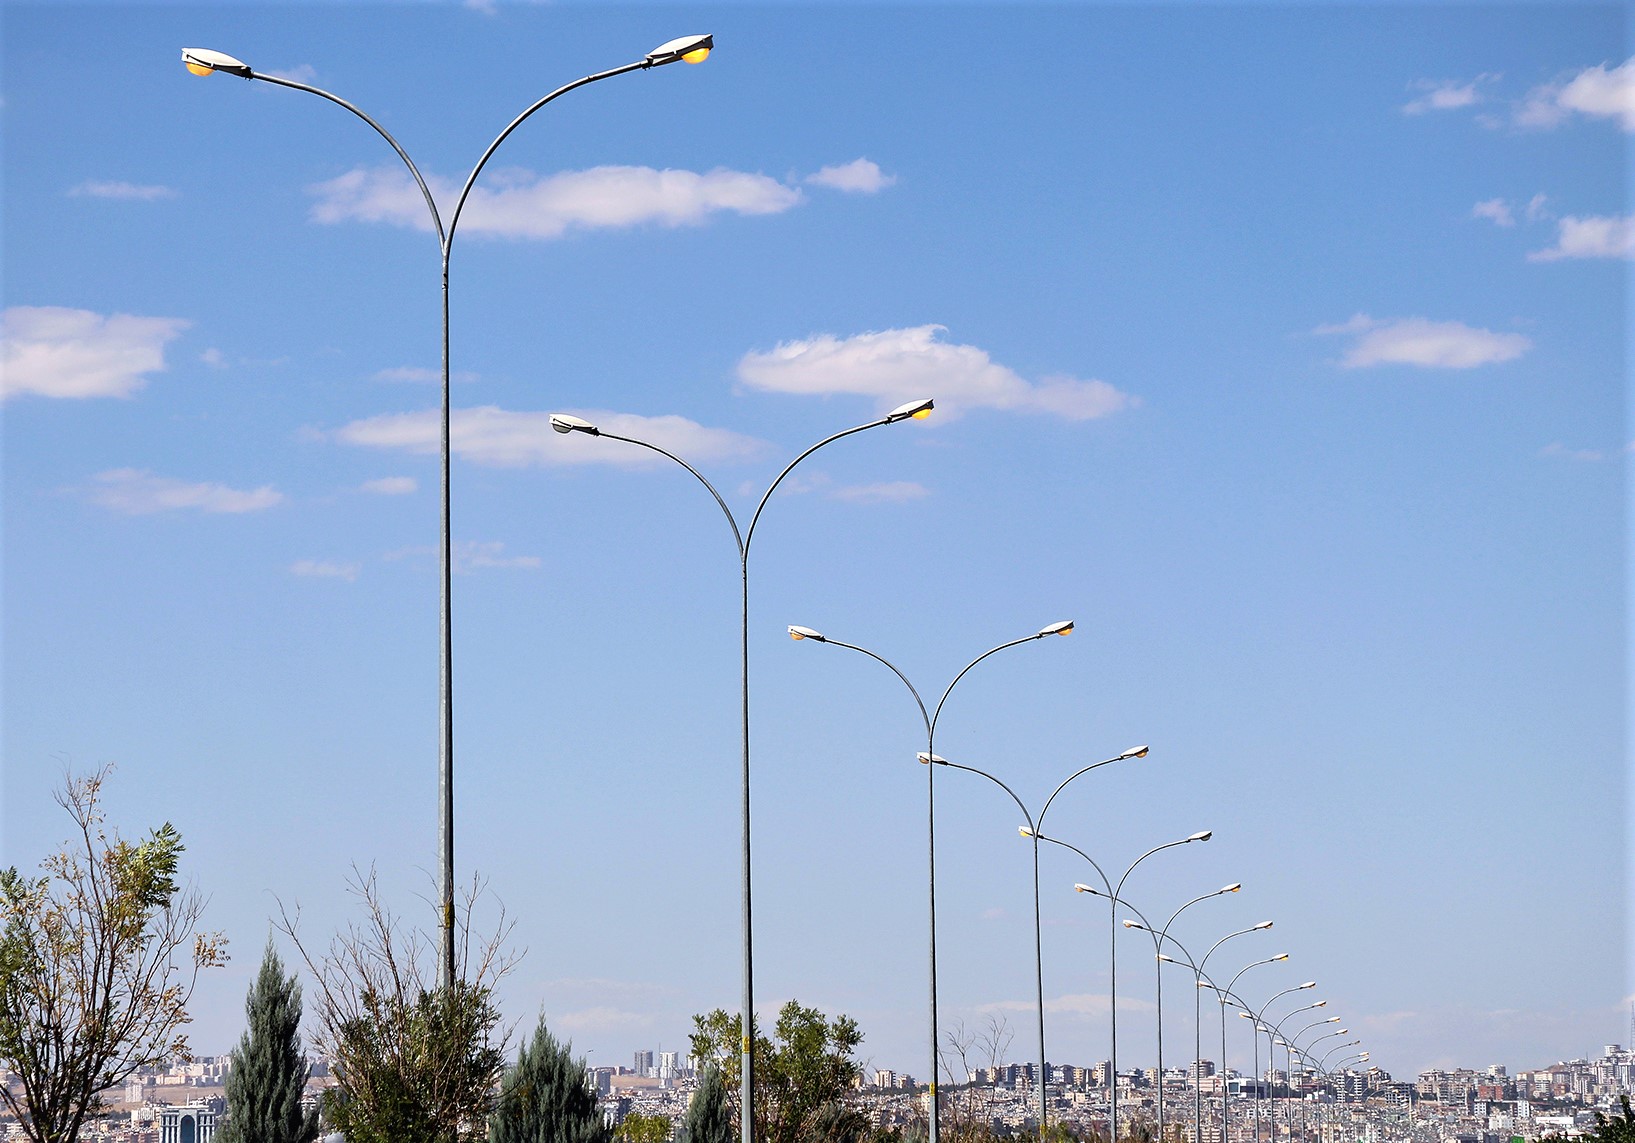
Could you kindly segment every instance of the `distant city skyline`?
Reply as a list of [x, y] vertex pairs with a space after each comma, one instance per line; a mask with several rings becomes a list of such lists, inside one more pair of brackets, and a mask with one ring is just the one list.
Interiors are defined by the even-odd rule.
[[[1192, 950], [1267, 918], [1276, 926], [1225, 946], [1210, 971], [1288, 952], [1239, 982], [1254, 1000], [1309, 979], [1393, 1075], [1484, 1060], [1536, 1067], [1624, 1039], [1630, 1000], [1627, 584], [1629, 160], [1635, 81], [1622, 6], [517, 6], [6, 5], [4, 63], [3, 739], [0, 862], [32, 868], [67, 832], [50, 794], [63, 772], [113, 762], [108, 819], [131, 836], [170, 819], [234, 961], [201, 981], [191, 1039], [207, 1055], [234, 1045], [256, 960], [283, 902], [318, 942], [356, 915], [346, 871], [373, 867], [393, 908], [425, 927], [437, 858], [437, 248], [386, 145], [345, 112], [300, 92], [183, 70], [180, 49], [205, 46], [349, 98], [393, 130], [444, 198], [494, 134], [543, 92], [688, 32], [716, 35], [709, 61], [637, 72], [569, 94], [523, 125], [484, 174], [451, 267], [457, 868], [505, 905], [527, 954], [499, 997], [509, 1021], [540, 1015], [598, 1064], [686, 1036], [693, 1013], [737, 1008], [737, 576], [729, 532], [685, 473], [547, 426], [551, 412], [613, 419], [694, 461], [738, 506], [804, 447], [911, 397], [935, 397], [934, 417], [837, 442], [767, 506], [751, 580], [757, 1000], [765, 1020], [788, 998], [860, 1021], [863, 1057], [922, 1078], [926, 1064], [925, 782], [917, 711], [883, 667], [786, 638], [795, 623], [877, 650], [931, 691], [983, 649], [1071, 617], [1076, 632], [996, 656], [961, 684], [938, 731], [937, 752], [1000, 775], [1030, 804], [1083, 763], [1147, 742], [1152, 754], [1086, 776], [1052, 808], [1052, 830], [1113, 868], [1198, 829], [1215, 836], [1146, 861], [1126, 897], [1152, 918], [1230, 881], [1244, 890], [1188, 910], [1173, 931]], [[1021, 1045], [1035, 1034], [1030, 854], [1001, 791], [952, 771], [937, 780], [939, 994], [944, 1028], [1005, 1016]], [[1040, 862], [1048, 1057], [1092, 1062], [1108, 1056], [1109, 928], [1125, 916], [1072, 891], [1083, 863], [1054, 851]], [[1151, 943], [1119, 928], [1119, 1062], [1155, 1058]], [[1191, 1040], [1190, 980], [1164, 981], [1165, 1047]]]

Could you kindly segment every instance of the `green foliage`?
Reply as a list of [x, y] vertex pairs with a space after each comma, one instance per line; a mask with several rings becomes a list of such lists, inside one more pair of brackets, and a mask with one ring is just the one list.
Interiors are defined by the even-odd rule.
[[[505, 1072], [498, 1103], [488, 1125], [488, 1143], [607, 1143], [611, 1136], [588, 1081], [584, 1061], [571, 1058], [571, 1045], [559, 1043], [540, 1019], [530, 1043], [519, 1050], [517, 1063]], [[663, 1136], [632, 1138], [632, 1143], [660, 1143], [669, 1136], [669, 1120], [655, 1116], [664, 1126]]]
[[447, 988], [438, 982], [438, 937], [405, 925], [382, 904], [374, 874], [355, 875], [350, 890], [364, 905], [366, 919], [334, 937], [326, 954], [316, 957], [297, 934], [295, 922], [286, 914], [279, 925], [296, 946], [319, 988], [317, 1048], [333, 1063], [338, 1086], [326, 1096], [325, 1119], [351, 1143], [473, 1143], [485, 1137], [496, 1086], [505, 1065], [505, 1037], [493, 989], [514, 963], [499, 951], [509, 930], [503, 915], [492, 938], [473, 942], [468, 923], [481, 886], [475, 883], [455, 915], [456, 978]]
[[13, 868], [0, 871], [0, 1063], [20, 1077], [21, 1096], [0, 1085], [0, 1098], [20, 1122], [27, 1137], [40, 1143], [71, 1143], [100, 1108], [98, 1093], [123, 1082], [140, 1068], [189, 1055], [181, 1028], [190, 1020], [185, 1009], [200, 970], [226, 963], [224, 938], [194, 930], [204, 906], [197, 894], [182, 891], [176, 879], [183, 847], [179, 834], [168, 822], [135, 844], [106, 828], [98, 800], [109, 768], [84, 778], [67, 777], [55, 798], [74, 820], [75, 836], [42, 862], [40, 877], [26, 877]]
[[[790, 1000], [780, 1010], [771, 1040], [761, 1035], [752, 1021], [756, 1058], [756, 1084], [754, 1118], [757, 1138], [767, 1143], [795, 1143], [806, 1138], [817, 1112], [826, 1104], [844, 1102], [862, 1068], [852, 1053], [864, 1037], [853, 1019], [842, 1014], [831, 1021], [821, 1012]], [[741, 1018], [718, 1009], [706, 1015], [695, 1016], [695, 1030], [691, 1037], [694, 1058], [719, 1066], [728, 1094], [728, 1106], [736, 1121], [740, 1070]]]
[[247, 1028], [233, 1057], [233, 1066], [225, 1084], [229, 1118], [216, 1135], [217, 1143], [312, 1143], [319, 1131], [319, 1111], [302, 1112], [301, 1103], [308, 1067], [302, 1052], [298, 1031], [302, 1010], [302, 992], [294, 975], [286, 976], [283, 965], [269, 940], [257, 978], [246, 1001]]
[[626, 1114], [615, 1133], [615, 1139], [628, 1143], [669, 1143], [673, 1130], [673, 1126], [669, 1118], [660, 1114], [647, 1115], [637, 1112]]
[[1596, 1128], [1594, 1134], [1599, 1143], [1635, 1143], [1635, 1116], [1631, 1110], [1631, 1101], [1629, 1095], [1620, 1095], [1622, 1113], [1608, 1117], [1599, 1111], [1595, 1112]]
[[736, 1143], [732, 1111], [729, 1106], [728, 1095], [720, 1067], [711, 1065], [705, 1069], [691, 1099], [683, 1122], [682, 1133], [686, 1143]]

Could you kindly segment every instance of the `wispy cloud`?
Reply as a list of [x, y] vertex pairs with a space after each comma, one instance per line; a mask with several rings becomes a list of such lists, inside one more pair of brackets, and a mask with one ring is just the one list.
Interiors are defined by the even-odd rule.
[[763, 390], [810, 395], [853, 394], [875, 398], [883, 409], [919, 397], [934, 397], [945, 416], [980, 407], [1050, 414], [1076, 421], [1107, 416], [1136, 404], [1136, 399], [1103, 381], [1050, 376], [1031, 383], [975, 346], [948, 343], [939, 339], [946, 327], [928, 325], [864, 333], [843, 339], [827, 334], [781, 343], [768, 352], [751, 351], [738, 362], [737, 376], [747, 384]]
[[1563, 216], [1557, 221], [1558, 233], [1555, 245], [1528, 254], [1529, 261], [1554, 261], [1566, 259], [1635, 259], [1635, 216]]
[[1409, 115], [1421, 115], [1432, 111], [1451, 110], [1475, 106], [1483, 101], [1482, 87], [1500, 77], [1495, 73], [1484, 73], [1469, 81], [1449, 80], [1418, 80], [1409, 85], [1410, 89], [1421, 93], [1402, 106], [1402, 111]]
[[1635, 131], [1635, 57], [1611, 69], [1605, 63], [1584, 69], [1566, 80], [1537, 87], [1521, 102], [1514, 116], [1515, 123], [1522, 127], [1545, 128], [1555, 127], [1575, 114], [1615, 120], [1625, 132]]
[[[550, 428], [549, 413], [511, 411], [492, 406], [456, 410], [451, 414], [450, 443], [453, 453], [476, 464], [498, 467], [523, 467], [604, 464], [626, 467], [645, 467], [660, 461], [652, 452], [621, 442], [590, 438], [580, 434], [560, 435]], [[764, 449], [762, 442], [727, 430], [706, 427], [686, 418], [672, 415], [650, 417], [596, 410], [577, 410], [572, 412], [616, 434], [645, 440], [695, 461], [738, 461], [757, 457]], [[440, 448], [440, 415], [435, 409], [418, 412], [383, 415], [356, 421], [336, 430], [333, 436], [344, 443], [434, 455]]]
[[[801, 191], [762, 174], [720, 169], [704, 172], [625, 166], [607, 166], [542, 176], [525, 171], [500, 172], [471, 192], [460, 223], [465, 231], [507, 238], [553, 239], [575, 230], [623, 228], [652, 224], [674, 227], [700, 225], [714, 215], [726, 213], [749, 216], [775, 214], [791, 209], [804, 199]], [[317, 199], [311, 214], [318, 222], [364, 221], [430, 230], [432, 224], [419, 190], [405, 171], [389, 168], [359, 168], [310, 189]], [[445, 179], [427, 179], [439, 203], [452, 202], [457, 189]]]
[[1606, 455], [1602, 450], [1588, 449], [1577, 449], [1569, 448], [1561, 442], [1557, 441], [1547, 445], [1538, 452], [1540, 457], [1557, 458], [1589, 463], [1598, 462], [1606, 460]]
[[12, 306], [0, 316], [0, 397], [29, 393], [56, 398], [128, 397], [146, 384], [147, 375], [164, 369], [164, 346], [191, 325], [187, 320], [117, 314], [106, 316], [85, 310], [48, 306]]
[[1501, 227], [1514, 227], [1515, 219], [1510, 207], [1501, 197], [1475, 203], [1471, 212], [1471, 217], [1488, 219]]
[[[382, 369], [372, 375], [372, 380], [397, 383], [440, 384], [442, 377], [441, 370], [419, 367], [411, 367], [405, 366]], [[467, 371], [456, 371], [451, 373], [451, 381], [457, 383], [469, 383], [478, 380], [478, 373]]]
[[355, 582], [362, 568], [359, 564], [326, 560], [303, 559], [291, 565], [289, 570], [292, 575], [304, 578], [321, 578], [338, 579], [348, 582]]
[[1385, 364], [1403, 364], [1426, 368], [1463, 369], [1513, 360], [1531, 348], [1532, 342], [1523, 335], [1475, 328], [1456, 321], [1436, 322], [1421, 318], [1376, 319], [1360, 313], [1343, 324], [1319, 326], [1312, 332], [1319, 335], [1351, 335], [1355, 338], [1339, 363], [1346, 368], [1359, 368]]
[[835, 489], [831, 494], [834, 499], [862, 503], [890, 503], [911, 501], [929, 496], [929, 491], [924, 485], [910, 481], [893, 481], [851, 486], [845, 486]]
[[270, 485], [248, 490], [235, 489], [219, 483], [192, 483], [133, 468], [120, 468], [96, 474], [82, 491], [88, 501], [110, 510], [129, 515], [145, 515], [171, 511], [196, 511], [208, 514], [239, 514], [264, 510], [282, 503], [285, 497]]
[[418, 483], [415, 478], [406, 476], [393, 476], [364, 481], [360, 486], [360, 491], [378, 495], [397, 496], [414, 493], [418, 488]]
[[88, 180], [69, 189], [68, 196], [133, 201], [154, 201], [176, 197], [176, 190], [162, 185], [144, 185], [121, 181], [106, 181]]
[[895, 176], [884, 174], [877, 164], [865, 158], [859, 158], [849, 163], [824, 167], [804, 180], [808, 184], [847, 192], [872, 194], [892, 185], [897, 181]]
[[284, 69], [269, 70], [265, 74], [278, 78], [309, 84], [313, 83], [317, 77], [316, 69], [312, 65], [306, 64], [300, 64]]
[[525, 555], [509, 556], [505, 554], [506, 544], [496, 541], [482, 542], [464, 541], [453, 545], [453, 569], [458, 572], [469, 572], [474, 570], [503, 568], [538, 569], [542, 562], [539, 556]]
[[[1106, 1016], [1111, 1010], [1111, 997], [1107, 994], [1083, 993], [1062, 995], [1044, 1000], [1045, 1013], [1066, 1017], [1094, 1018]], [[1034, 1000], [1002, 1000], [976, 1006], [977, 1012], [1037, 1011]], [[1135, 997], [1121, 996], [1117, 1002], [1120, 1009], [1135, 1012], [1150, 1012], [1156, 1009], [1152, 1003]]]

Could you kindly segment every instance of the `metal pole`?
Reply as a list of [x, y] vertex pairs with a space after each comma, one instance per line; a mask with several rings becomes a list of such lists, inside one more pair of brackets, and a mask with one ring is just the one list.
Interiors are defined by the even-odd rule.
[[[1166, 1143], [1164, 1135], [1164, 1089], [1165, 1079], [1163, 1057], [1162, 975], [1162, 962], [1154, 958], [1157, 969], [1156, 1004], [1157, 1012], [1157, 1064], [1158, 1068], [1157, 1083], [1158, 1143]], [[1155, 950], [1159, 950], [1160, 944], [1155, 935], [1154, 944]]]
[[928, 893], [930, 1053], [930, 1074], [928, 1092], [929, 1143], [939, 1143], [940, 1103], [937, 1084], [939, 1072], [938, 1037], [935, 883], [935, 823], [934, 776], [937, 767], [933, 763], [934, 755], [934, 731], [928, 729], [927, 747], [928, 813]]
[[1037, 1079], [1037, 1098], [1039, 1117], [1039, 1135], [1043, 1138], [1046, 1128], [1048, 1073], [1048, 1064], [1046, 1058], [1042, 974], [1042, 923], [1040, 910], [1038, 830], [1034, 829], [1032, 835], [1036, 978], [1036, 989], [1038, 1022], [1040, 1070]]
[[1117, 995], [1116, 952], [1117, 946], [1116, 901], [1109, 898], [1110, 914], [1110, 1027], [1111, 1033], [1109, 1139], [1110, 1143], [1119, 1143], [1117, 1032]]
[[1202, 1125], [1201, 1116], [1202, 1112], [1201, 1091], [1201, 988], [1202, 972], [1195, 969], [1195, 1059], [1193, 1073], [1195, 1128], [1195, 1143], [1202, 1143]]
[[748, 548], [746, 544], [741, 547], [741, 742], [742, 748], [741, 799], [741, 908], [742, 954], [740, 1132], [744, 1143], [752, 1143], [754, 1136], [753, 1078], [754, 1072], [753, 971], [750, 792], [749, 610]]

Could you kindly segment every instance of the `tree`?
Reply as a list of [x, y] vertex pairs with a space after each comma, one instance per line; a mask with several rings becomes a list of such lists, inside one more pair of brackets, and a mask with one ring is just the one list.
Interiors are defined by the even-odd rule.
[[606, 1126], [583, 1061], [571, 1058], [571, 1045], [557, 1042], [541, 1017], [530, 1043], [519, 1050], [517, 1063], [506, 1071], [495, 1110], [488, 1123], [488, 1143], [607, 1143], [613, 1134]]
[[683, 1123], [682, 1134], [686, 1143], [735, 1143], [734, 1124], [720, 1067], [712, 1065], [705, 1068], [689, 1104]]
[[[806, 1137], [817, 1112], [827, 1103], [843, 1103], [861, 1072], [861, 1065], [851, 1053], [864, 1038], [854, 1019], [841, 1014], [831, 1021], [820, 1011], [791, 1000], [781, 1008], [771, 1041], [761, 1035], [752, 1020], [757, 1065], [754, 1116], [756, 1137], [768, 1143], [794, 1143]], [[721, 1071], [730, 1111], [736, 1119], [740, 1069], [741, 1018], [718, 1009], [706, 1015], [695, 1016], [695, 1030], [691, 1037], [694, 1059], [713, 1062]]]
[[625, 1116], [615, 1133], [615, 1139], [625, 1143], [668, 1143], [673, 1132], [673, 1124], [669, 1118], [661, 1114], [648, 1115], [638, 1112], [631, 1112]]
[[233, 1065], [226, 1082], [228, 1120], [216, 1134], [218, 1143], [313, 1143], [319, 1132], [319, 1110], [302, 1111], [301, 1102], [309, 1065], [302, 1053], [298, 1030], [303, 1008], [300, 985], [293, 975], [286, 977], [283, 964], [269, 940], [258, 976], [246, 999], [247, 1029], [233, 1055]]
[[334, 937], [322, 955], [309, 950], [297, 932], [299, 917], [281, 913], [280, 929], [291, 939], [317, 984], [319, 1029], [314, 1044], [333, 1064], [338, 1083], [325, 1100], [325, 1119], [351, 1143], [471, 1143], [484, 1138], [497, 1084], [504, 1067], [507, 1035], [493, 996], [495, 986], [514, 966], [516, 958], [501, 949], [512, 928], [502, 910], [493, 936], [474, 939], [469, 922], [483, 885], [476, 880], [456, 909], [457, 976], [448, 988], [437, 982], [438, 937], [406, 925], [383, 904], [374, 873], [354, 872], [348, 888], [363, 905], [365, 917]]
[[85, 777], [67, 776], [54, 798], [75, 822], [76, 835], [41, 863], [42, 877], [25, 877], [14, 867], [0, 871], [0, 1062], [19, 1076], [22, 1096], [0, 1084], [0, 1096], [35, 1143], [70, 1143], [101, 1106], [99, 1092], [120, 1085], [142, 1067], [189, 1056], [183, 1026], [190, 1021], [186, 1008], [200, 970], [226, 963], [225, 938], [195, 930], [204, 910], [201, 897], [177, 884], [178, 859], [184, 850], [179, 833], [168, 822], [135, 844], [105, 826], [99, 795], [111, 767]]
[[1622, 1114], [1609, 1117], [1598, 1111], [1594, 1112], [1596, 1122], [1595, 1137], [1600, 1143], [1635, 1143], [1635, 1116], [1631, 1110], [1631, 1101], [1629, 1095], [1620, 1095]]

